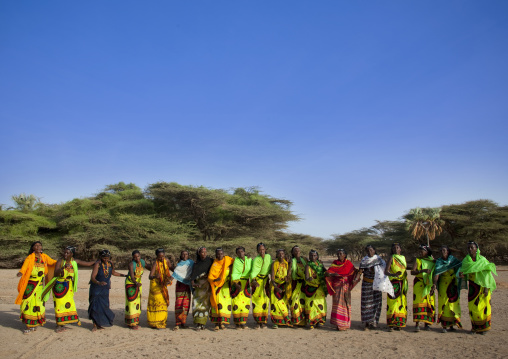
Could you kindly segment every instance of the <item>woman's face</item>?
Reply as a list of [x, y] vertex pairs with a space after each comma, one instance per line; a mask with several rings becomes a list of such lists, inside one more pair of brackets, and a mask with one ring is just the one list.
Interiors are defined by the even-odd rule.
[[141, 258], [140, 253], [135, 253], [133, 256], [133, 261], [137, 262], [135, 263], [140, 263]]
[[157, 260], [162, 262], [163, 261], [165, 257], [165, 253], [163, 252], [159, 252], [157, 255]]
[[423, 257], [427, 257], [428, 255], [428, 254], [427, 250], [426, 250], [422, 248], [420, 250], [420, 256]]
[[368, 247], [367, 250], [367, 254], [369, 257], [373, 257], [375, 254], [375, 249], [371, 247]]
[[401, 249], [400, 245], [394, 245], [393, 249], [394, 253], [395, 254], [400, 255], [401, 251]]
[[180, 259], [184, 261], [188, 260], [189, 258], [189, 253], [186, 251], [185, 251], [181, 252], [181, 254]]
[[104, 256], [106, 257], [101, 257], [101, 261], [104, 263], [106, 263], [110, 261], [110, 257], [108, 256]]
[[346, 258], [346, 255], [344, 251], [339, 250], [337, 253], [337, 257], [339, 261], [343, 262]]
[[223, 250], [217, 250], [216, 253], [216, 259], [221, 260], [224, 258], [224, 254]]
[[281, 262], [284, 259], [285, 253], [284, 251], [278, 251], [276, 255], [276, 258], [280, 260]]
[[200, 259], [203, 260], [207, 257], [207, 252], [206, 248], [202, 248], [199, 252]]
[[245, 251], [241, 248], [238, 248], [236, 251], [237, 256], [242, 259], [244, 259], [245, 255]]
[[292, 250], [292, 254], [297, 258], [299, 258], [301, 255], [301, 251], [299, 247], [297, 247]]
[[262, 246], [259, 246], [257, 250], [258, 254], [262, 255], [263, 256], [265, 255], [266, 251], [266, 250], [265, 246], [261, 245]]
[[310, 252], [309, 255], [309, 260], [314, 262], [317, 261], [318, 257], [318, 254], [315, 252]]
[[39, 243], [35, 243], [32, 248], [33, 252], [36, 252], [34, 253], [38, 254], [42, 253], [42, 245]]
[[471, 257], [475, 258], [477, 253], [477, 248], [475, 244], [473, 243], [469, 244], [468, 245], [468, 253], [469, 253]]
[[449, 255], [449, 251], [446, 247], [442, 247], [441, 250], [441, 254], [443, 259], [447, 259]]
[[72, 259], [73, 255], [72, 251], [68, 249], [65, 249], [63, 253], [63, 256], [64, 260], [68, 261]]

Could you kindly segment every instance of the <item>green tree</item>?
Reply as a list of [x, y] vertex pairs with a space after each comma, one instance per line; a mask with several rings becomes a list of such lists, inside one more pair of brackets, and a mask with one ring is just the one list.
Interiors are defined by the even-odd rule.
[[430, 241], [434, 240], [436, 236], [442, 234], [444, 222], [440, 217], [441, 208], [418, 208], [411, 209], [407, 214], [403, 216], [406, 224], [406, 228], [414, 239], [418, 240], [425, 236], [427, 240], [427, 245], [430, 245]]
[[20, 211], [25, 212], [33, 211], [41, 202], [40, 203], [40, 198], [32, 194], [26, 195], [28, 194], [23, 193], [18, 195], [14, 195], [10, 198], [15, 202], [15, 209]]

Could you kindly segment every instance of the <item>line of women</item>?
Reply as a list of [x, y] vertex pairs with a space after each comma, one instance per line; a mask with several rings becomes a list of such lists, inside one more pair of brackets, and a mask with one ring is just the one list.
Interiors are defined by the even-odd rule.
[[[125, 277], [125, 325], [134, 330], [138, 329], [141, 314], [142, 274], [148, 268], [150, 283], [147, 310], [148, 326], [157, 329], [166, 329], [169, 303], [168, 287], [175, 283], [175, 330], [185, 327], [192, 302], [192, 317], [197, 330], [203, 330], [208, 320], [215, 324], [214, 330], [221, 330], [231, 323], [231, 315], [237, 329], [244, 329], [251, 311], [258, 329], [266, 328], [270, 316], [273, 328], [298, 326], [312, 329], [325, 325], [327, 312], [326, 295], [333, 296], [330, 322], [339, 332], [351, 328], [351, 290], [361, 281], [361, 319], [365, 330], [375, 329], [379, 325], [382, 303], [382, 292], [387, 293], [387, 324], [390, 332], [407, 326], [407, 265], [399, 243], [392, 244], [391, 255], [386, 263], [371, 246], [366, 246], [366, 255], [356, 270], [344, 249], [337, 250], [337, 258], [327, 270], [319, 259], [319, 255], [315, 250], [310, 251], [308, 260], [302, 256], [299, 246], [293, 246], [289, 262], [283, 249], [277, 250], [274, 261], [262, 242], [257, 245], [257, 257], [248, 258], [243, 247], [236, 248], [236, 258], [228, 257], [220, 247], [215, 250], [215, 260], [208, 256], [205, 246], [196, 251], [196, 262], [189, 258], [189, 251], [182, 251], [178, 263], [170, 263], [163, 248], [156, 249], [156, 260], [150, 265], [145, 262], [138, 251], [133, 251], [127, 274], [116, 273], [109, 250], [101, 251], [97, 262], [87, 262], [74, 258], [75, 248], [67, 247], [63, 253], [63, 258], [56, 261], [43, 253], [41, 242], [35, 242], [30, 247], [29, 254], [18, 274], [20, 278], [16, 303], [20, 305], [20, 317], [26, 327], [24, 333], [28, 334], [45, 323], [45, 303], [53, 292], [57, 332], [65, 331], [67, 324], [80, 323], [74, 300], [78, 277], [78, 265], [93, 266], [90, 282], [88, 314], [93, 323], [93, 332], [112, 325], [115, 316], [109, 305], [109, 293], [112, 275]], [[434, 260], [430, 247], [422, 245], [411, 272], [414, 276], [413, 319], [416, 331], [427, 330], [436, 321], [434, 292], [438, 292], [438, 320], [444, 333], [461, 326], [460, 289], [468, 287], [468, 303], [473, 333], [485, 334], [491, 327], [490, 296], [496, 285], [493, 276], [496, 272], [495, 266], [483, 257], [476, 242], [468, 242], [468, 256], [461, 261], [455, 258], [447, 246], [441, 247], [441, 258]]]

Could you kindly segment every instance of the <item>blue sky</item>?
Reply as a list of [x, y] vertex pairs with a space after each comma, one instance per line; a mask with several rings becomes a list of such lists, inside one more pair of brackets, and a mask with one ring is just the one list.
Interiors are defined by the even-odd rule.
[[504, 1], [290, 1], [86, 1], [2, 1], [0, 5], [0, 203], [11, 205], [11, 194], [33, 193], [52, 204], [95, 194], [106, 185], [122, 181], [144, 186], [159, 181], [219, 188], [259, 186], [265, 194], [294, 201], [293, 209], [303, 220], [290, 226], [290, 231], [324, 237], [373, 225], [375, 220], [394, 220], [415, 206], [437, 206], [484, 198], [508, 205], [508, 2]]

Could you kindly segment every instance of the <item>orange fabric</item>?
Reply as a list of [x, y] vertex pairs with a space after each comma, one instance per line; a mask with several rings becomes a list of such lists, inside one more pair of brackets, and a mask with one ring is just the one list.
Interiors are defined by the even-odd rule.
[[163, 262], [157, 261], [156, 273], [160, 274], [159, 280], [161, 287], [161, 292], [165, 300], [167, 305], [169, 305], [169, 293], [167, 287], [171, 285], [170, 279], [171, 275], [169, 268], [166, 264], [167, 264], [165, 259]]
[[[22, 267], [19, 272], [23, 274], [19, 281], [18, 286], [18, 295], [15, 301], [15, 304], [21, 305], [24, 293], [34, 266], [36, 257], [35, 253], [31, 253], [25, 260]], [[40, 257], [44, 265], [44, 275], [48, 274], [49, 271], [54, 272], [54, 267], [57, 262], [47, 255], [41, 252]]]
[[[217, 289], [222, 287], [224, 285], [226, 278], [226, 272], [228, 267], [233, 264], [234, 259], [228, 256], [224, 256], [222, 260], [215, 259], [209, 271], [208, 280], [210, 284], [211, 288], [211, 292], [210, 301], [211, 305], [218, 311], [217, 304]], [[214, 280], [219, 279], [218, 282]]]

